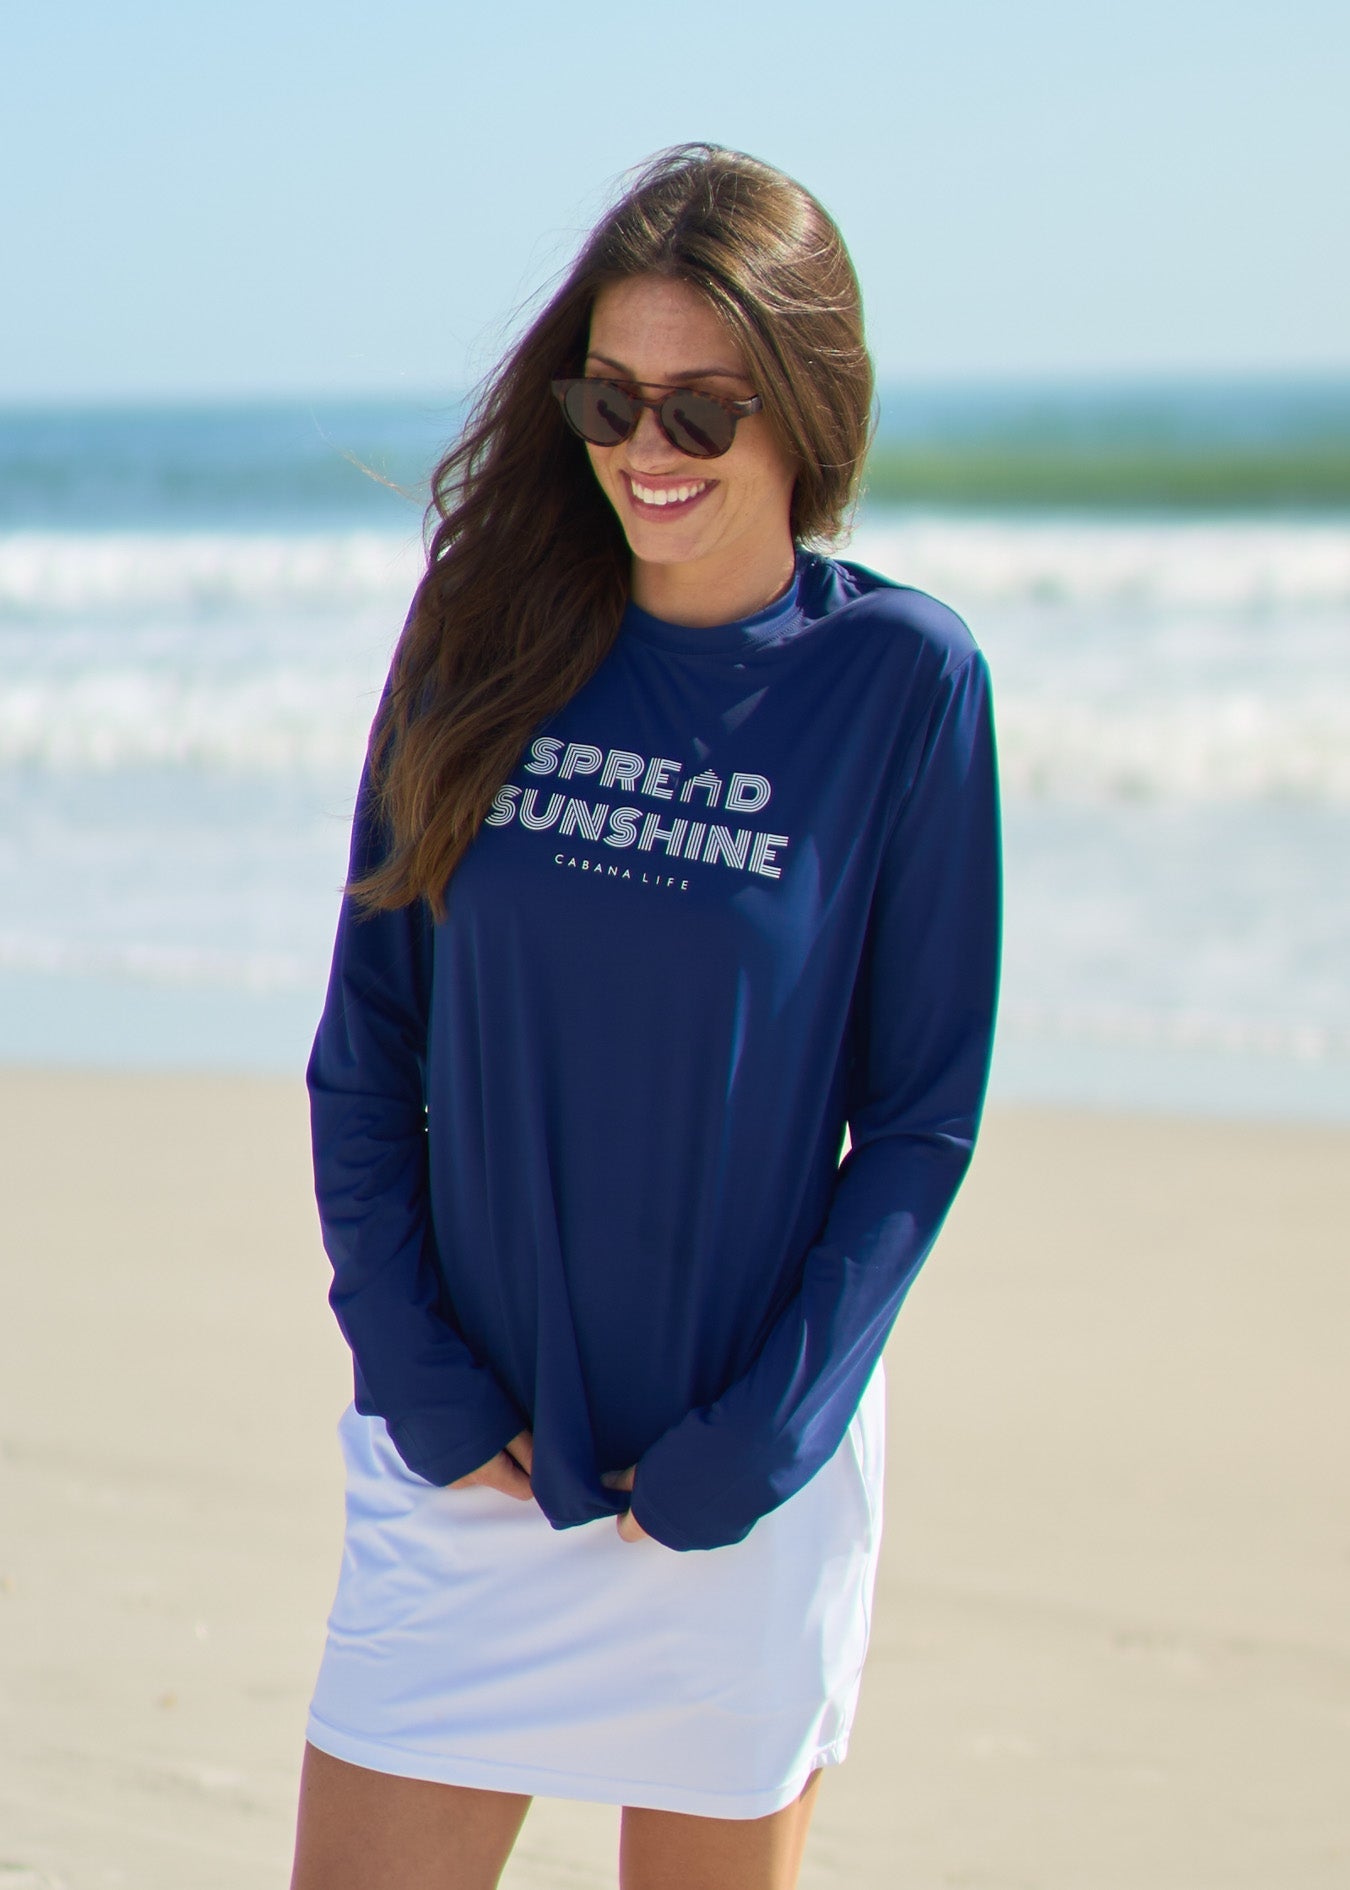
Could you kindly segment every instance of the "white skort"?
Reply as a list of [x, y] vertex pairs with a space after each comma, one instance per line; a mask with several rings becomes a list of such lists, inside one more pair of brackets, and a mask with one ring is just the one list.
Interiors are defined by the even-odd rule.
[[306, 1733], [313, 1746], [350, 1763], [391, 1774], [503, 1791], [748, 1820], [792, 1803], [816, 1767], [843, 1761], [860, 1690], [881, 1537], [885, 1409], [884, 1365], [878, 1364], [839, 1450], [795, 1496], [759, 1520], [743, 1542], [709, 1551], [675, 1552], [649, 1538], [626, 1543], [611, 1517], [556, 1531], [536, 1505], [481, 1486], [458, 1489], [433, 1486], [404, 1467], [381, 1420], [346, 1409], [339, 1426], [347, 1476], [347, 1522], [341, 1572]]

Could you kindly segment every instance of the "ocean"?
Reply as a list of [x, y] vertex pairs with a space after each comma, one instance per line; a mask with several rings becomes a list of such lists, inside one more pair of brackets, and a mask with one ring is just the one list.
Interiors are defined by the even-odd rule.
[[[0, 1059], [11, 1063], [266, 1070], [300, 1076], [323, 991], [357, 770], [380, 684], [421, 564], [419, 481], [456, 423], [455, 407], [402, 402], [0, 413]], [[967, 618], [993, 670], [1004, 793], [1006, 872], [1005, 971], [993, 1096], [997, 1099], [1350, 1120], [1350, 514], [1333, 506], [1084, 506], [892, 499], [863, 507], [847, 556], [939, 595]]]

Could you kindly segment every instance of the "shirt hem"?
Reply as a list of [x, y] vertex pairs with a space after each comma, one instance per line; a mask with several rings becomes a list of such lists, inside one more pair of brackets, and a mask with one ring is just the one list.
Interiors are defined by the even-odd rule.
[[748, 1820], [778, 1812], [796, 1800], [816, 1768], [845, 1761], [849, 1742], [847, 1733], [815, 1751], [786, 1784], [749, 1792], [707, 1790], [662, 1782], [603, 1778], [542, 1767], [483, 1760], [453, 1753], [413, 1751], [333, 1727], [310, 1711], [305, 1732], [308, 1743], [331, 1756], [367, 1769], [407, 1778], [521, 1794], [672, 1811], [701, 1816]]

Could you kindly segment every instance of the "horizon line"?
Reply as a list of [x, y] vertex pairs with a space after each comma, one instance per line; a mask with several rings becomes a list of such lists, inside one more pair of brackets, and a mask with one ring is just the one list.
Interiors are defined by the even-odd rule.
[[[903, 390], [922, 393], [1077, 394], [1121, 394], [1191, 390], [1350, 391], [1350, 364], [1335, 366], [1220, 368], [1099, 368], [1055, 373], [1026, 370], [877, 374], [877, 395]], [[181, 410], [289, 406], [401, 406], [434, 410], [462, 406], [481, 382], [458, 389], [402, 386], [205, 388], [117, 390], [29, 393], [0, 389], [0, 413], [23, 413], [161, 408]]]

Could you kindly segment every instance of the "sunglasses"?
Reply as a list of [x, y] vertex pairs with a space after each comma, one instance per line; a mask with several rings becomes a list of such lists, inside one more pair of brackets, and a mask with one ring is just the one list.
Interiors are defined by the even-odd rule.
[[699, 458], [716, 458], [726, 453], [732, 445], [738, 420], [762, 410], [763, 402], [758, 395], [736, 401], [685, 388], [670, 387], [657, 399], [644, 398], [615, 382], [600, 378], [553, 379], [550, 386], [572, 431], [591, 444], [609, 448], [633, 437], [644, 409], [651, 409], [664, 438], [682, 453]]

